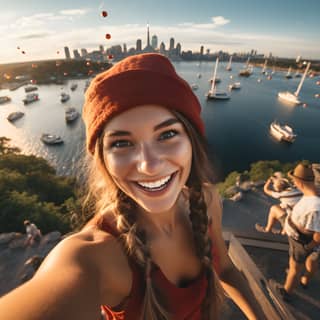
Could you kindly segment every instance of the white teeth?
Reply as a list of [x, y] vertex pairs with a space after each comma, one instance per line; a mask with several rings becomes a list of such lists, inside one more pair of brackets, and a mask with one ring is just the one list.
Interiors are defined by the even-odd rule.
[[170, 180], [171, 176], [171, 175], [168, 176], [163, 178], [157, 181], [149, 182], [138, 182], [139, 185], [145, 188], [153, 189], [156, 188], [161, 188], [163, 186]]

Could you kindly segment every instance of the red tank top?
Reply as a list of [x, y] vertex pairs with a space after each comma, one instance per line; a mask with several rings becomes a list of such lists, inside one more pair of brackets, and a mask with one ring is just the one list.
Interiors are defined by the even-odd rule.
[[[169, 311], [172, 315], [172, 319], [179, 320], [201, 320], [201, 305], [206, 293], [207, 284], [207, 280], [203, 272], [186, 287], [180, 288], [171, 283], [165, 276], [157, 265], [153, 264], [151, 275], [152, 280], [162, 293], [163, 292], [167, 302]], [[101, 311], [105, 314], [105, 320], [136, 320], [140, 319], [140, 312], [144, 297], [145, 283], [144, 276], [136, 263], [129, 259], [129, 264], [131, 268], [133, 277], [131, 291], [129, 295], [119, 306], [112, 308], [103, 304], [101, 307]], [[102, 224], [102, 229], [107, 232], [116, 237], [120, 234], [106, 221]], [[212, 252], [213, 256], [214, 266], [217, 267], [217, 261], [215, 252]]]

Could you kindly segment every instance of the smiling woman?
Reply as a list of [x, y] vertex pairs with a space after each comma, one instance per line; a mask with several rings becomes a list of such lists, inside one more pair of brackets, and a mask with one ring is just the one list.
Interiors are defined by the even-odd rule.
[[96, 319], [157, 320], [163, 319], [184, 320], [217, 319], [220, 311], [222, 294], [221, 285], [249, 319], [264, 319], [245, 280], [228, 257], [221, 229], [221, 201], [211, 182], [211, 171], [205, 147], [204, 126], [200, 116], [201, 107], [190, 86], [178, 76], [169, 60], [160, 54], [142, 54], [124, 59], [112, 68], [96, 77], [87, 90], [83, 116], [86, 127], [88, 152], [92, 155], [89, 178], [90, 198], [94, 203], [93, 216], [82, 230], [64, 239], [47, 257], [33, 279], [0, 300], [0, 314], [6, 319]]

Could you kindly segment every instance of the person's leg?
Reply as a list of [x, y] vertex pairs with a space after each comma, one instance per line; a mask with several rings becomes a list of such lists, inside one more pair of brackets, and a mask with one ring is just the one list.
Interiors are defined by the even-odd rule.
[[278, 223], [279, 221], [279, 220], [282, 216], [286, 214], [284, 210], [278, 205], [274, 205], [270, 208], [268, 216], [267, 225], [264, 227], [257, 223], [255, 226], [256, 230], [262, 232], [271, 232], [273, 227], [277, 221]]
[[305, 262], [305, 267], [306, 271], [302, 277], [300, 278], [300, 282], [302, 286], [306, 287], [308, 284], [313, 275], [317, 272], [318, 268], [319, 258], [319, 252], [312, 252], [307, 258]]
[[297, 286], [299, 281], [299, 278], [304, 266], [303, 263], [296, 262], [292, 256], [290, 256], [289, 261], [289, 268], [284, 286], [285, 291], [289, 294], [291, 294]]

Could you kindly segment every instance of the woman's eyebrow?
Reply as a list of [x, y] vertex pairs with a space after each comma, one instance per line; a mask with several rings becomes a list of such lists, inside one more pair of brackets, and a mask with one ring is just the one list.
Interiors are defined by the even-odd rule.
[[[158, 124], [154, 127], [154, 131], [156, 131], [160, 129], [171, 125], [180, 122], [175, 118], [170, 118]], [[104, 135], [107, 137], [126, 136], [132, 135], [130, 131], [120, 130], [115, 130], [113, 131], [109, 131]]]
[[165, 127], [169, 126], [176, 123], [179, 123], [178, 119], [174, 118], [169, 118], [171, 119], [168, 119], [162, 122], [154, 127], [154, 131], [158, 130]]

